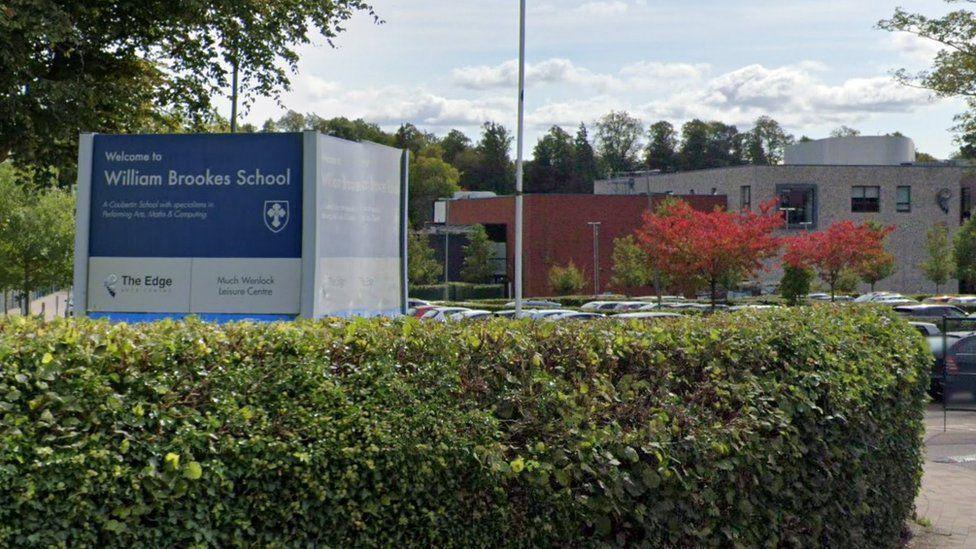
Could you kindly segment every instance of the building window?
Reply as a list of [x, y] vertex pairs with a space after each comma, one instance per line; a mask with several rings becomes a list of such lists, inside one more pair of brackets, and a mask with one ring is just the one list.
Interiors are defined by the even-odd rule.
[[740, 209], [745, 210], [751, 210], [751, 186], [745, 185], [740, 187]]
[[880, 211], [880, 187], [876, 186], [852, 186], [851, 211], [857, 213], [871, 213]]
[[896, 207], [896, 212], [911, 212], [911, 186], [897, 186]]
[[779, 201], [779, 208], [783, 213], [789, 229], [814, 229], [817, 225], [817, 186], [808, 184], [787, 184], [783, 185], [777, 185], [776, 190]]

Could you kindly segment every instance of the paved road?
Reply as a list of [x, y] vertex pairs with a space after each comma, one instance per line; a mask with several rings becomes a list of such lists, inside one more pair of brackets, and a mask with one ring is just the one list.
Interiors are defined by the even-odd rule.
[[931, 522], [931, 528], [916, 529], [917, 536], [908, 546], [916, 548], [976, 548], [976, 412], [949, 412], [947, 430], [943, 431], [943, 413], [940, 405], [929, 406], [926, 415], [926, 438], [927, 456], [921, 490], [916, 503], [918, 517]]

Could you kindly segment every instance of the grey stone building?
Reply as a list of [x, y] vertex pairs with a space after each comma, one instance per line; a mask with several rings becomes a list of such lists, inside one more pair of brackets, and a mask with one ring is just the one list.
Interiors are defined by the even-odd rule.
[[[894, 275], [878, 284], [876, 289], [912, 293], [933, 292], [935, 286], [926, 279], [919, 266], [926, 258], [925, 244], [926, 232], [937, 223], [944, 223], [954, 236], [973, 201], [963, 191], [968, 188], [970, 168], [948, 164], [915, 164], [914, 145], [906, 138], [854, 137], [822, 140], [827, 143], [800, 144], [802, 151], [787, 151], [787, 160], [801, 159], [806, 163], [768, 166], [742, 166], [666, 174], [652, 173], [638, 174], [595, 182], [595, 194], [634, 194], [657, 193], [726, 195], [729, 209], [759, 210], [761, 204], [776, 199], [788, 222], [783, 234], [822, 229], [841, 220], [862, 222], [872, 219], [895, 228], [888, 240], [888, 249], [896, 258], [897, 270]], [[762, 286], [770, 291], [782, 275], [775, 267], [763, 275]], [[863, 157], [865, 164], [831, 164], [836, 161], [851, 162]], [[959, 285], [953, 280], [943, 291], [956, 291]]]

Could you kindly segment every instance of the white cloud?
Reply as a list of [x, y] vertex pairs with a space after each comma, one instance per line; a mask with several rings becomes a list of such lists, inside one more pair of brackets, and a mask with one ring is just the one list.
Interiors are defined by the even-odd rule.
[[[603, 92], [627, 93], [625, 92], [670, 88], [692, 81], [698, 81], [708, 73], [710, 66], [706, 64], [668, 63], [653, 61], [643, 61], [625, 66], [616, 74], [600, 73], [576, 65], [568, 59], [553, 58], [537, 63], [529, 63], [526, 67], [526, 82], [529, 87], [541, 85], [563, 85], [591, 87]], [[452, 72], [452, 82], [460, 87], [472, 90], [484, 90], [496, 88], [511, 88], [517, 85], [517, 61], [511, 60], [493, 66], [484, 65], [458, 68]]]
[[610, 0], [608, 1], [600, 0], [583, 3], [573, 10], [579, 14], [591, 17], [603, 17], [624, 14], [628, 9], [628, 4], [620, 0]]
[[929, 64], [944, 46], [932, 40], [923, 38], [913, 34], [905, 32], [894, 32], [889, 34], [889, 40], [887, 44], [888, 49], [896, 51], [900, 53], [909, 60], [925, 64]]

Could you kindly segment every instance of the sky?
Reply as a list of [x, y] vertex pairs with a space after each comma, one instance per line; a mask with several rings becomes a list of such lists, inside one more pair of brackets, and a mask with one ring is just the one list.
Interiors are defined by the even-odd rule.
[[[759, 115], [771, 115], [795, 136], [824, 137], [841, 125], [853, 126], [867, 136], [899, 131], [914, 139], [918, 149], [945, 159], [956, 149], [951, 131], [953, 115], [965, 108], [959, 99], [935, 99], [926, 91], [897, 84], [890, 74], [900, 67], [916, 70], [928, 67], [938, 49], [934, 44], [902, 33], [891, 33], [874, 28], [878, 20], [891, 15], [897, 6], [935, 16], [955, 7], [940, 0], [527, 0], [526, 156], [540, 136], [555, 124], [573, 133], [581, 121], [589, 125], [611, 110], [631, 112], [646, 124], [665, 119], [677, 126], [693, 118], [720, 120], [747, 131]], [[299, 49], [301, 59], [290, 90], [281, 95], [281, 105], [270, 99], [257, 99], [243, 118], [257, 124], [288, 109], [330, 117], [364, 118], [391, 131], [406, 121], [442, 136], [457, 127], [476, 140], [484, 120], [500, 121], [514, 131], [516, 115], [517, 0], [374, 0], [374, 9], [385, 22], [376, 25], [365, 13], [350, 20], [332, 48], [320, 36]]]

